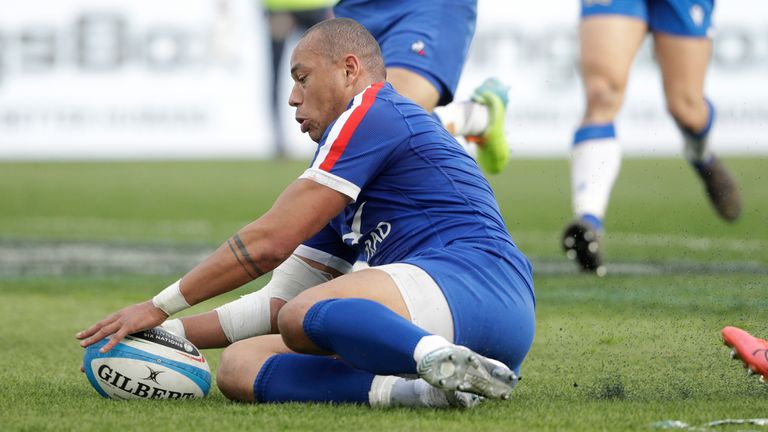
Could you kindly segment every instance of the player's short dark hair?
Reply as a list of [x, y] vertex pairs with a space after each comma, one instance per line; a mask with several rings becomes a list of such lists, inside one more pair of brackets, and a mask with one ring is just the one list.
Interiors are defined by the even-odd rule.
[[371, 74], [380, 75], [382, 79], [386, 76], [385, 67], [379, 44], [367, 29], [354, 20], [346, 18], [335, 18], [322, 21], [314, 25], [305, 32], [303, 38], [314, 32], [319, 41], [319, 46], [332, 61], [337, 61], [347, 54], [354, 54], [361, 60]]

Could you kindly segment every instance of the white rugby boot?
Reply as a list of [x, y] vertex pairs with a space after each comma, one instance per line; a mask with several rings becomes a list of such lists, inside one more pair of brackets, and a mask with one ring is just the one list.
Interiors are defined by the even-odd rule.
[[516, 373], [500, 362], [482, 356], [463, 346], [449, 345], [434, 350], [423, 356], [417, 365], [417, 374], [427, 382], [440, 389], [451, 391], [467, 392], [492, 399], [508, 399], [518, 380]]

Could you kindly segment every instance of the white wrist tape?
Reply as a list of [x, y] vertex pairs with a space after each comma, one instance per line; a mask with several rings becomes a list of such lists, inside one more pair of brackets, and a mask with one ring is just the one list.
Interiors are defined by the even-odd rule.
[[169, 316], [181, 311], [190, 307], [190, 306], [180, 291], [180, 279], [156, 295], [152, 300], [153, 305], [163, 311]]
[[305, 290], [330, 280], [332, 276], [325, 272], [315, 269], [293, 254], [273, 271], [271, 281], [260, 290], [241, 297], [216, 309], [222, 329], [230, 343], [256, 336], [271, 333], [271, 320], [270, 299], [275, 298], [289, 301]]

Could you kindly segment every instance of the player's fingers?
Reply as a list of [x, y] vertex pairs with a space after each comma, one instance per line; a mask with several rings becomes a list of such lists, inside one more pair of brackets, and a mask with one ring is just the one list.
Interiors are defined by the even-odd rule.
[[112, 349], [116, 345], [129, 333], [126, 327], [121, 327], [118, 331], [113, 334], [108, 342], [99, 350], [101, 353], [105, 353]]
[[80, 371], [81, 373], [85, 373], [84, 365], [81, 364], [80, 367]]
[[116, 314], [111, 314], [105, 318], [85, 330], [80, 332], [75, 335], [77, 339], [84, 339], [92, 336], [95, 334], [105, 326], [110, 324], [114, 322], [117, 318]]
[[95, 343], [116, 332], [120, 327], [121, 323], [116, 321], [106, 326], [102, 327], [95, 333], [91, 336], [81, 341], [80, 344], [83, 347], [87, 347]]
[[76, 333], [75, 337], [78, 339], [84, 339], [91, 336], [97, 332], [99, 330], [100, 330], [101, 327], [98, 323], [94, 325], [85, 330]]

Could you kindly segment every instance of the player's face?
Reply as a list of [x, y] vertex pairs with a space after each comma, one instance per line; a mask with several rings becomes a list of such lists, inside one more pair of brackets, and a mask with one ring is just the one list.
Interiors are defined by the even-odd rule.
[[300, 123], [301, 131], [308, 133], [313, 141], [319, 142], [328, 126], [345, 111], [352, 95], [347, 94], [349, 89], [346, 78], [346, 71], [341, 62], [334, 63], [322, 55], [320, 50], [314, 49], [311, 35], [301, 40], [293, 52], [291, 59], [291, 73], [294, 83], [289, 99], [289, 104], [296, 108], [295, 119]]

